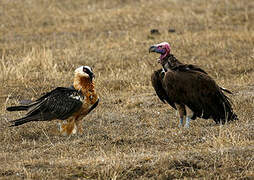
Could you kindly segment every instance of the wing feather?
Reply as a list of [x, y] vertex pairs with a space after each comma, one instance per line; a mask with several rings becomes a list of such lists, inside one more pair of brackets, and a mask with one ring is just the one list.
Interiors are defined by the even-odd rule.
[[184, 104], [190, 108], [196, 115], [198, 117], [205, 118], [203, 119], [213, 118], [216, 123], [237, 119], [237, 116], [233, 112], [232, 105], [231, 107], [230, 99], [225, 95], [221, 89], [212, 78], [208, 75], [204, 73], [190, 70], [184, 71], [172, 71], [167, 72], [165, 79], [167, 89], [169, 94], [174, 94], [173, 99], [175, 102]]
[[33, 103], [25, 117], [23, 118], [12, 121], [14, 124], [14, 126], [23, 124], [24, 123], [32, 121], [47, 121], [55, 119], [59, 119], [63, 120], [68, 118], [80, 109], [82, 106], [84, 98], [80, 92], [74, 89], [59, 87], [41, 97]]
[[155, 71], [152, 75], [151, 77], [152, 85], [154, 88], [156, 93], [160, 100], [164, 103], [166, 103], [166, 102], [175, 109], [176, 109], [176, 107], [174, 103], [167, 94], [165, 90], [162, 85], [162, 79], [163, 81], [162, 69]]

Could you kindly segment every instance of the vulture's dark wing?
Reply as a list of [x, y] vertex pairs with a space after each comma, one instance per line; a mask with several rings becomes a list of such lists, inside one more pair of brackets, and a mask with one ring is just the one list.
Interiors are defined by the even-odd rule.
[[221, 89], [211, 77], [205, 74], [195, 73], [194, 72], [191, 76], [193, 77], [193, 83], [195, 83], [194, 92], [193, 93], [192, 100], [190, 99], [188, 100], [194, 102], [192, 108], [194, 108], [199, 116], [200, 117], [205, 119], [209, 118], [213, 118], [216, 123], [224, 123], [227, 121], [233, 120], [237, 119], [237, 117], [233, 110], [230, 100], [223, 92]]
[[195, 65], [189, 64], [180, 64], [171, 69], [173, 70], [186, 71], [184, 72], [189, 71], [196, 71], [206, 74], [208, 73], [199, 67]]
[[28, 106], [28, 112], [24, 118], [19, 119], [12, 121], [10, 121], [14, 124], [11, 126], [16, 126], [32, 121], [49, 121], [55, 119], [59, 119], [63, 120], [68, 118], [80, 109], [82, 106], [84, 98], [80, 92], [76, 90], [69, 88], [59, 87], [46, 94]]
[[205, 118], [203, 119], [213, 118], [216, 123], [228, 121], [237, 119], [236, 115], [233, 111], [229, 98], [225, 95], [221, 89], [211, 77], [204, 73], [199, 72], [190, 70], [189, 71], [168, 71], [165, 76], [164, 85], [167, 89], [167, 94], [173, 98], [174, 102], [188, 106], [195, 114], [198, 117]]
[[156, 93], [160, 100], [164, 103], [166, 103], [166, 102], [175, 109], [176, 109], [176, 107], [174, 103], [167, 94], [165, 90], [162, 85], [162, 81], [164, 77], [165, 72], [162, 71], [162, 69], [155, 71], [152, 75], [151, 77], [152, 85], [155, 90]]
[[60, 87], [59, 87], [45, 94], [41, 97], [38, 99], [34, 101], [31, 101], [25, 104], [24, 103], [20, 103], [23, 105], [15, 106], [7, 107], [7, 109], [5, 110], [10, 111], [23, 111], [28, 110], [32, 107], [33, 107], [38, 104], [43, 100], [47, 98], [49, 96], [53, 94], [58, 91], [61, 91], [63, 89], [70, 89], [75, 90], [72, 87], [72, 86], [68, 88]]
[[[178, 65], [171, 69], [173, 70], [177, 71], [176, 70], [185, 72], [190, 71], [197, 71], [205, 74], [209, 74], [208, 73], [199, 67], [195, 65], [189, 64], [182, 64]], [[231, 91], [222, 87], [220, 87], [221, 90], [229, 94], [233, 94]]]

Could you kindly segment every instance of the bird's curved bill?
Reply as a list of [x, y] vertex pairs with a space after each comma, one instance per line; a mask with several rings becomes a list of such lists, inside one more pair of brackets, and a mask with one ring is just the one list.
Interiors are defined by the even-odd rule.
[[151, 46], [149, 49], [149, 54], [151, 52], [155, 52], [160, 54], [164, 54], [166, 52], [165, 49], [158, 48], [157, 46]]
[[155, 52], [155, 51], [157, 47], [155, 46], [151, 46], [149, 49], [149, 53], [154, 52]]
[[96, 76], [92, 73], [90, 73], [89, 76], [92, 81], [95, 77]]

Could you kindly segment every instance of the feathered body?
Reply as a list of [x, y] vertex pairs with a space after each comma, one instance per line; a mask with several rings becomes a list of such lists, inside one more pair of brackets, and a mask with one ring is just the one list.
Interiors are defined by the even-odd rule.
[[[82, 66], [75, 71], [74, 81], [73, 86], [67, 88], [63, 87], [58, 87], [50, 92], [46, 93], [46, 94], [35, 101], [30, 103], [26, 105], [9, 107], [6, 109], [9, 111], [21, 111], [23, 110], [28, 111], [25, 117], [15, 120], [11, 121], [12, 125], [10, 126], [18, 126], [31, 121], [49, 121], [58, 119], [60, 123], [60, 133], [69, 135], [76, 132], [76, 127], [80, 135], [83, 131], [82, 129], [81, 120], [98, 105], [99, 98], [94, 88], [93, 77], [93, 73], [88, 66]], [[63, 120], [68, 122], [66, 123], [61, 123]]]
[[233, 111], [232, 106], [229, 99], [222, 91], [232, 94], [229, 90], [219, 87], [213, 79], [203, 70], [199, 67], [194, 65], [188, 64], [184, 64], [179, 61], [172, 54], [168, 54], [159, 60], [163, 68], [154, 72], [151, 77], [152, 84], [158, 96], [164, 103], [166, 102], [174, 108], [178, 110], [180, 115], [180, 124], [182, 124], [182, 120], [185, 115], [188, 116], [186, 121], [189, 121], [189, 119], [196, 119], [196, 117], [207, 119], [211, 118], [217, 123], [224, 123], [227, 121], [236, 120], [237, 118], [236, 114]]

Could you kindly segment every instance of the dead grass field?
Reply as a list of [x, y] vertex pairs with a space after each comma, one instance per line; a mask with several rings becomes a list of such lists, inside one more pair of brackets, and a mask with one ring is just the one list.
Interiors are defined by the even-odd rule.
[[[254, 179], [254, 1], [249, 0], [132, 0], [18, 0], [2, 0], [0, 4], [0, 132], [0, 179], [169, 179], [198, 178], [205, 179]], [[207, 71], [220, 85], [234, 91], [232, 98], [239, 121], [222, 126], [216, 126], [212, 120], [198, 119], [192, 122], [190, 129], [179, 129], [177, 115], [173, 109], [159, 101], [151, 85], [150, 76], [153, 71], [160, 68], [156, 60], [158, 55], [148, 53], [149, 45], [167, 40], [172, 46], [172, 53], [183, 62], [197, 64]], [[58, 86], [71, 86], [74, 69], [82, 64], [93, 67], [96, 77], [96, 88], [101, 98], [98, 108], [86, 117], [83, 124], [85, 128], [84, 136], [61, 137], [56, 130], [56, 122], [31, 123], [15, 128], [8, 128], [8, 120], [20, 117], [23, 113], [10, 113], [5, 111], [7, 106], [17, 104], [19, 100], [36, 98]], [[154, 28], [159, 29], [161, 35], [151, 35], [150, 30]], [[177, 32], [167, 32], [171, 28]]]

